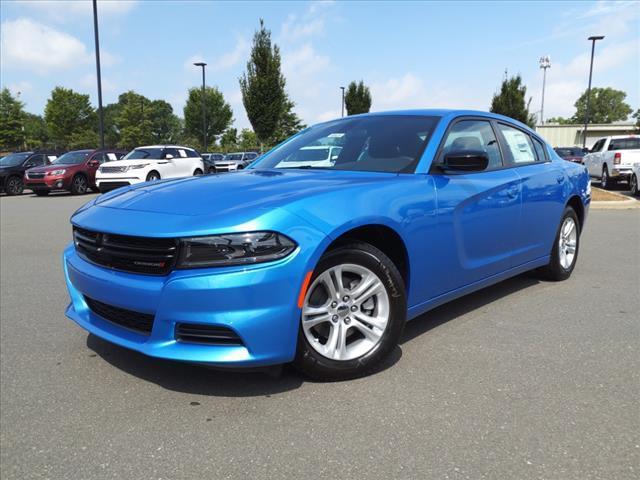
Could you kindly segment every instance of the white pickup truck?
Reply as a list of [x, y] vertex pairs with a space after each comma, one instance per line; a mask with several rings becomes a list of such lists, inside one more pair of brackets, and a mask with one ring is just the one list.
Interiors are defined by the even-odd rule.
[[583, 156], [583, 163], [587, 168], [590, 176], [600, 179], [602, 188], [610, 188], [616, 184], [619, 180], [629, 182], [632, 174], [634, 165], [640, 164], [640, 136], [636, 135], [623, 135], [619, 136], [611, 136], [600, 139], [593, 146], [587, 155]]

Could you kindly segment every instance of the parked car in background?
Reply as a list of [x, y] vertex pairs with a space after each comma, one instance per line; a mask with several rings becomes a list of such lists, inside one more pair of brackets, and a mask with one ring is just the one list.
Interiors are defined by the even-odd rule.
[[[584, 166], [562, 161], [535, 131], [508, 117], [482, 112], [447, 110], [417, 110], [347, 117], [308, 128], [240, 172], [128, 187], [95, 198], [72, 215], [73, 240], [64, 251], [64, 271], [71, 301], [65, 314], [95, 336], [153, 357], [229, 367], [265, 366], [293, 361], [302, 372], [321, 380], [347, 379], [372, 372], [397, 348], [405, 323], [444, 303], [532, 269], [555, 281], [570, 278], [580, 251], [580, 236], [590, 206], [590, 181]], [[288, 160], [339, 135], [344, 139], [341, 151], [331, 167], [290, 166]]]
[[570, 161], [576, 163], [582, 163], [585, 154], [584, 150], [580, 147], [557, 147], [553, 149], [559, 156], [565, 160]]
[[619, 181], [630, 181], [633, 166], [640, 163], [640, 136], [632, 135], [622, 135], [620, 136], [611, 136], [603, 138], [597, 141], [591, 149], [590, 152], [583, 157], [583, 162], [587, 168], [591, 177], [600, 179], [602, 188], [611, 188]]
[[631, 177], [629, 181], [630, 191], [632, 195], [636, 196], [640, 196], [640, 188], [639, 184], [640, 176], [640, 163], [638, 163], [633, 166], [632, 171]]
[[223, 159], [215, 164], [215, 170], [217, 173], [241, 170], [247, 167], [253, 161], [258, 158], [259, 154], [255, 152], [237, 152], [225, 155]]
[[204, 163], [198, 152], [188, 147], [169, 145], [156, 145], [135, 148], [122, 159], [101, 166], [96, 174], [96, 185], [102, 193], [113, 189], [138, 183], [170, 178], [177, 178], [204, 174]]
[[306, 167], [312, 167], [316, 168], [329, 167], [333, 166], [343, 147], [335, 146], [310, 146], [302, 148], [287, 158], [283, 162], [283, 167], [293, 168]]
[[5, 191], [7, 195], [19, 195], [23, 193], [24, 189], [24, 184], [23, 180], [25, 171], [34, 167], [47, 165], [61, 154], [55, 151], [47, 150], [40, 151], [16, 152], [3, 157], [0, 161], [0, 191]]
[[106, 162], [119, 160], [125, 155], [126, 151], [114, 149], [88, 149], [67, 152], [55, 160], [49, 165], [30, 169], [25, 172], [24, 181], [26, 187], [31, 189], [37, 196], [47, 196], [51, 191], [66, 190], [75, 195], [85, 194], [89, 190], [97, 190], [95, 178], [98, 167]]
[[220, 153], [207, 153], [201, 155], [203, 159], [205, 167], [205, 173], [215, 173], [215, 163], [220, 162], [224, 159], [224, 154]]

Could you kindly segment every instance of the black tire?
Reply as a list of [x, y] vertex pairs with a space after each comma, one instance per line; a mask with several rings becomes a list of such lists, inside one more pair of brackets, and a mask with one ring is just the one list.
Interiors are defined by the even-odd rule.
[[209, 167], [208, 172], [208, 174], [214, 174], [215, 172], [215, 168], [213, 167]]
[[203, 171], [200, 169], [196, 169], [193, 174], [193, 176], [198, 176], [203, 175]]
[[406, 294], [403, 280], [396, 266], [383, 252], [369, 244], [359, 242], [346, 245], [329, 251], [323, 255], [315, 269], [309, 285], [326, 270], [341, 264], [354, 264], [362, 266], [375, 273], [385, 286], [389, 299], [389, 319], [383, 334], [377, 345], [360, 357], [343, 361], [330, 359], [321, 354], [312, 347], [304, 333], [301, 325], [299, 329], [297, 349], [294, 365], [299, 371], [316, 380], [325, 381], [335, 381], [355, 378], [366, 375], [376, 370], [397, 346], [406, 322]]
[[601, 187], [606, 190], [613, 188], [615, 182], [613, 181], [609, 175], [608, 168], [605, 164], [602, 169], [601, 180]]
[[638, 179], [635, 173], [633, 175], [632, 173], [630, 180], [629, 179], [630, 189], [630, 193], [634, 196], [639, 196], [640, 194], [640, 190], [638, 184]]
[[150, 172], [149, 172], [146, 178], [146, 180], [147, 182], [160, 180], [161, 178], [160, 174], [156, 171], [152, 171]]
[[50, 192], [48, 191], [50, 190], [34, 190], [35, 195], [38, 196], [48, 196]]
[[21, 195], [24, 190], [24, 186], [22, 178], [14, 175], [7, 178], [5, 185], [5, 191], [8, 196]]
[[87, 193], [88, 188], [88, 184], [87, 177], [81, 174], [74, 176], [72, 180], [70, 191], [72, 195], [83, 195]]
[[[577, 262], [580, 246], [580, 235], [581, 235], [579, 219], [572, 207], [567, 206], [564, 211], [558, 227], [557, 233], [554, 239], [554, 243], [551, 254], [551, 258], [549, 264], [537, 271], [542, 278], [553, 281], [560, 281], [568, 279], [571, 275]], [[567, 218], [572, 218], [575, 223], [575, 227], [577, 230], [575, 253], [572, 263], [568, 268], [562, 267], [560, 259], [560, 238], [562, 226]]]

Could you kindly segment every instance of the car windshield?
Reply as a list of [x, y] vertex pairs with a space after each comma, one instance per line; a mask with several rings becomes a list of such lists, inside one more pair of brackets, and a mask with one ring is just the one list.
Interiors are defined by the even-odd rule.
[[242, 160], [242, 155], [241, 153], [239, 154], [229, 154], [225, 156], [225, 160], [233, 161], [237, 161]]
[[557, 148], [556, 151], [559, 156], [564, 158], [567, 157], [582, 157], [584, 156], [584, 152], [579, 148]]
[[[409, 173], [414, 170], [439, 118], [434, 116], [402, 115], [374, 115], [342, 119], [318, 125], [307, 130], [266, 155], [250, 168], [316, 168], [340, 170]], [[310, 147], [341, 147], [331, 159], [333, 163], [315, 166], [311, 164], [288, 166], [300, 155], [313, 155]]]
[[133, 150], [126, 155], [123, 160], [148, 159], [161, 159], [163, 148], [139, 148]]
[[70, 152], [64, 154], [52, 162], [52, 164], [61, 165], [66, 165], [79, 164], [83, 162], [86, 158], [89, 155], [90, 151], [76, 151]]
[[329, 156], [329, 147], [307, 147], [299, 150], [284, 160], [282, 160], [286, 162], [311, 161], [318, 161], [327, 160]]
[[15, 166], [22, 164], [32, 153], [15, 153], [6, 156], [0, 159], [0, 166], [6, 167]]

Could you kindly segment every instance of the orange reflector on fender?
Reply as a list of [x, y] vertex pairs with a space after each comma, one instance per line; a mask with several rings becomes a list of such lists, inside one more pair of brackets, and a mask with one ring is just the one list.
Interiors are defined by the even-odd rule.
[[301, 288], [298, 299], [298, 307], [301, 308], [303, 307], [305, 298], [313, 272], [314, 271], [309, 271], [305, 276]]

